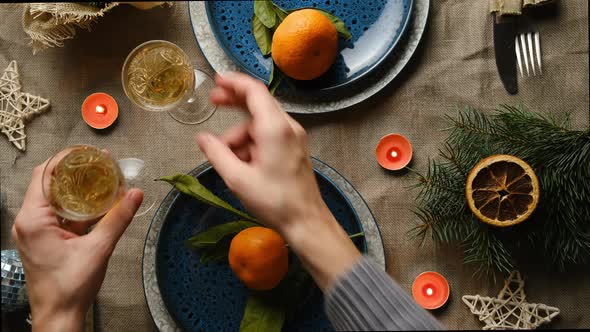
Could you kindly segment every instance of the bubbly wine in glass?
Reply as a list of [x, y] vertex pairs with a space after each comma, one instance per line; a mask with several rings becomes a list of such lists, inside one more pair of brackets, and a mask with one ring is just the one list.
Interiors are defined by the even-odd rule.
[[44, 170], [42, 180], [43, 192], [46, 198], [56, 213], [63, 218], [70, 221], [86, 221], [95, 219], [105, 214], [117, 201], [125, 188], [125, 182], [117, 162], [113, 160], [109, 153], [89, 145], [76, 145], [67, 148], [53, 156], [47, 164]]
[[208, 93], [214, 86], [213, 80], [205, 73], [195, 69], [185, 52], [176, 45], [167, 41], [159, 40], [152, 40], [144, 43], [132, 50], [125, 61], [122, 71], [122, 81], [124, 90], [129, 99], [138, 106], [143, 109], [151, 111], [166, 111], [177, 121], [187, 124], [197, 124], [206, 121], [214, 112], [217, 107], [209, 102]]

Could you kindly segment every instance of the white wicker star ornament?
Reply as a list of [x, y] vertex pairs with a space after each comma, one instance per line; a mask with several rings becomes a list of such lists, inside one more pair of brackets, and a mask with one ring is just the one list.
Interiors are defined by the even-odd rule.
[[486, 323], [482, 330], [512, 329], [510, 330], [529, 329], [535, 329], [541, 325], [549, 322], [560, 313], [560, 309], [543, 304], [529, 303], [525, 302], [526, 298], [524, 291], [524, 283], [518, 271], [513, 271], [505, 282], [504, 288], [500, 292], [497, 298], [483, 297], [479, 295], [467, 295], [462, 297], [463, 302], [467, 305], [473, 314], [478, 315], [480, 320]]
[[19, 150], [25, 151], [26, 146], [25, 121], [34, 115], [47, 110], [50, 106], [49, 100], [36, 96], [21, 91], [18, 69], [16, 61], [12, 61], [5, 70], [0, 79], [0, 131], [6, 135], [9, 141], [13, 143]]

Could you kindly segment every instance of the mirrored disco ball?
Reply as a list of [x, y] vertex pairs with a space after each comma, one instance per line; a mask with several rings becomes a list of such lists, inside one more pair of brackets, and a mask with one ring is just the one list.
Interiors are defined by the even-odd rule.
[[26, 290], [26, 284], [23, 266], [19, 256], [17, 250], [1, 250], [1, 296], [2, 312], [10, 312], [21, 308], [27, 305], [28, 301]]

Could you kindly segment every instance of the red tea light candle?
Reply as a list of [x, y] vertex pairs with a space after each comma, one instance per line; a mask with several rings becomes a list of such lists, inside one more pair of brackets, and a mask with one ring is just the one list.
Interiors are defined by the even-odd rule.
[[379, 164], [384, 168], [390, 170], [400, 170], [407, 166], [412, 158], [412, 147], [407, 138], [400, 134], [390, 134], [381, 138], [376, 148], [376, 157]]
[[414, 281], [412, 288], [412, 294], [416, 302], [425, 309], [433, 310], [442, 307], [448, 300], [450, 292], [450, 288], [446, 279], [438, 273], [429, 271], [420, 274]]
[[94, 129], [105, 129], [112, 125], [118, 117], [118, 106], [113, 97], [105, 93], [93, 93], [85, 99], [82, 105], [82, 115], [85, 122]]

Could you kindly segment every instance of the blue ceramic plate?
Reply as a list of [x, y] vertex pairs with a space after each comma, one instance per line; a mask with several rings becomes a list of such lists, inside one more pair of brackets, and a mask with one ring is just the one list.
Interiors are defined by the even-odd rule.
[[[215, 263], [201, 264], [197, 253], [186, 246], [185, 241], [191, 236], [215, 224], [236, 220], [236, 217], [225, 211], [212, 208], [186, 195], [179, 194], [173, 190], [176, 197], [169, 203], [164, 202], [154, 218], [155, 221], [159, 215], [165, 215], [158, 234], [155, 252], [155, 272], [157, 276], [157, 285], [165, 307], [177, 326], [186, 331], [238, 330], [243, 312], [248, 291], [235, 277], [227, 264]], [[347, 198], [330, 179], [316, 170], [316, 175], [322, 196], [330, 209], [340, 223], [349, 234], [363, 231], [359, 218]], [[310, 292], [311, 296], [306, 303], [295, 315], [296, 319], [286, 323], [285, 330], [331, 330], [332, 328], [323, 311], [323, 302], [320, 292]], [[210, 166], [200, 170], [195, 176], [210, 190], [234, 206], [244, 210], [239, 201], [228, 189], [221, 178]], [[363, 238], [356, 238], [355, 243], [362, 252], [367, 253], [367, 241]], [[145, 255], [144, 258], [144, 284], [149, 304], [148, 287], [154, 287], [145, 284]], [[159, 319], [152, 309], [152, 314], [157, 325]], [[146, 253], [148, 245], [146, 238]]]
[[[372, 71], [356, 82], [347, 86], [329, 91], [321, 90], [309, 90], [302, 91], [295, 89], [282, 89], [276, 96], [284, 110], [289, 113], [304, 114], [313, 114], [329, 112], [340, 110], [356, 105], [375, 95], [396, 78], [407, 65], [420, 44], [427, 23], [430, 10], [430, 0], [414, 0], [412, 4], [411, 15], [406, 31], [392, 53], [379, 65]], [[231, 71], [240, 71], [238, 65], [230, 58], [217, 41], [207, 14], [207, 3], [194, 1], [189, 3], [189, 14], [195, 37], [202, 52], [213, 69], [219, 73]], [[358, 213], [362, 206], [354, 206]], [[339, 181], [335, 180], [339, 187], [344, 188]], [[343, 179], [336, 174], [336, 178]], [[346, 181], [341, 182], [346, 186]], [[354, 198], [350, 201], [354, 203]]]
[[[339, 44], [340, 52], [336, 62], [326, 74], [316, 80], [304, 82], [296, 82], [296, 86], [302, 89], [329, 90], [348, 85], [366, 75], [385, 59], [394, 49], [407, 28], [414, 0], [377, 0], [368, 2], [364, 0], [274, 0], [276, 4], [287, 10], [306, 7], [313, 7], [328, 11], [343, 20], [353, 37], [348, 42], [341, 38]], [[215, 37], [228, 56], [245, 72], [267, 82], [270, 73], [271, 59], [264, 57], [258, 48], [251, 30], [251, 18], [253, 14], [253, 3], [248, 1], [207, 1], [206, 6], [207, 15]]]

